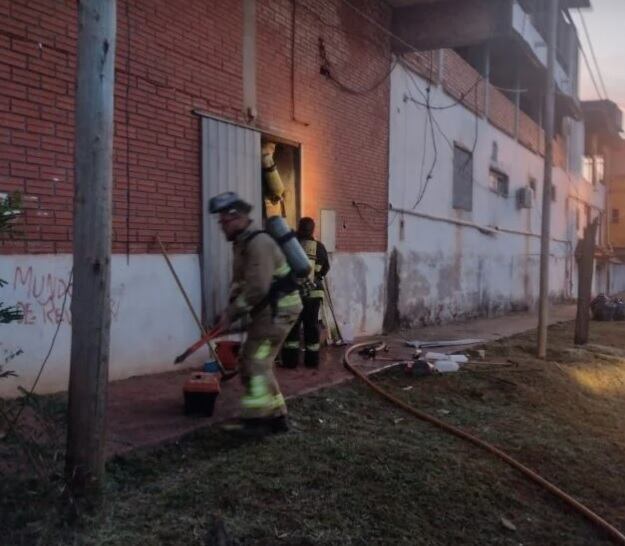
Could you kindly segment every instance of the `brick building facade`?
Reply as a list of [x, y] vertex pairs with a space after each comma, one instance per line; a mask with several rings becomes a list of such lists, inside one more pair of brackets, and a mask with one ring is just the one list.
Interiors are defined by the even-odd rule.
[[[211, 115], [295, 145], [299, 154], [297, 214], [320, 218], [320, 209], [329, 209], [335, 216], [336, 248], [332, 259], [336, 310], [359, 331], [375, 332], [381, 327], [388, 199], [388, 118], [391, 57], [390, 39], [381, 29], [390, 26], [391, 8], [382, 0], [358, 0], [351, 6], [341, 0], [322, 0], [313, 3], [297, 0], [118, 0], [115, 82], [112, 297], [113, 309], [111, 379], [170, 369], [172, 356], [198, 334], [154, 242], [159, 234], [195, 306], [201, 309], [205, 288], [202, 273], [203, 216], [202, 173], [202, 120]], [[55, 350], [39, 388], [58, 391], [66, 386], [71, 314], [68, 301], [62, 312], [71, 264], [77, 9], [73, 0], [0, 0], [0, 194], [19, 190], [23, 197], [22, 236], [0, 242], [0, 277], [9, 282], [2, 295], [24, 311], [24, 321], [3, 328], [0, 350], [29, 347], [15, 367], [20, 378], [3, 382], [2, 388], [10, 393], [33, 377], [59, 320], [63, 320]], [[369, 209], [355, 207], [354, 201], [364, 201]]]
[[[111, 379], [168, 369], [174, 356], [196, 338], [197, 330], [154, 242], [159, 234], [195, 307], [207, 310], [207, 292], [217, 290], [206, 278], [215, 239], [207, 237], [207, 157], [212, 158], [205, 128], [208, 121], [254, 133], [258, 145], [272, 140], [289, 151], [293, 197], [285, 214], [292, 223], [301, 215], [321, 220], [326, 212], [335, 245], [329, 282], [339, 321], [357, 334], [381, 331], [385, 313], [413, 325], [499, 312], [535, 301], [540, 216], [537, 195], [528, 209], [517, 206], [518, 189], [540, 195], [545, 141], [541, 123], [540, 54], [519, 4], [506, 14], [507, 37], [487, 33], [450, 35], [444, 24], [421, 29], [423, 3], [398, 0], [117, 0], [117, 20], [114, 150]], [[10, 281], [2, 296], [24, 309], [24, 321], [3, 328], [0, 351], [28, 347], [28, 353], [15, 363], [21, 378], [5, 380], [0, 387], [10, 394], [36, 373], [54, 330], [62, 319], [57, 346], [40, 385], [44, 391], [66, 388], [71, 315], [65, 307], [72, 249], [73, 133], [77, 8], [72, 0], [0, 0], [0, 194], [19, 190], [23, 195], [22, 237], [0, 241], [0, 278]], [[579, 124], [559, 124], [555, 147], [553, 296], [571, 295], [575, 276], [571, 250], [581, 229], [574, 221], [580, 210], [601, 211], [603, 195], [580, 183]], [[577, 97], [573, 78], [558, 74], [558, 111], [566, 118]], [[391, 39], [397, 31], [405, 37], [441, 43], [441, 49], [405, 52]], [[456, 156], [470, 157], [475, 170], [456, 187]], [[531, 63], [513, 63], [500, 53], [510, 46], [534, 58]], [[262, 184], [259, 160], [257, 177], [219, 181], [220, 187]], [[409, 95], [420, 87], [437, 107], [427, 114], [422, 97]], [[221, 142], [232, 164], [239, 160], [235, 143]], [[457, 199], [457, 188], [470, 188], [472, 198]], [[413, 16], [408, 26], [402, 24], [405, 3]], [[445, 17], [458, 19], [456, 9], [445, 9]], [[387, 290], [399, 299], [387, 302]], [[462, 37], [464, 44], [447, 44]]]
[[[257, 118], [247, 120], [243, 99], [243, 2], [119, 0], [118, 11], [115, 104], [113, 253], [144, 253], [154, 251], [152, 243], [157, 232], [173, 252], [196, 253], [200, 247], [200, 122], [196, 110], [278, 133], [302, 145], [304, 152], [302, 171], [302, 213], [318, 217], [318, 208], [335, 208], [343, 228], [337, 232], [337, 248], [344, 251], [385, 251], [386, 237], [383, 222], [373, 231], [351, 205], [355, 194], [376, 207], [385, 208], [388, 141], [388, 80], [384, 78], [390, 64], [390, 48], [387, 37], [340, 0], [326, 0], [311, 4], [289, 0], [261, 0], [256, 5], [256, 70]], [[24, 195], [24, 239], [0, 243], [4, 253], [71, 253], [73, 173], [73, 118], [76, 57], [76, 6], [74, 1], [1, 0], [0, 11], [0, 192], [18, 190]], [[391, 10], [382, 2], [364, 0], [358, 5], [381, 24], [388, 24]], [[338, 79], [356, 92], [347, 92], [321, 73], [320, 43]], [[376, 89], [365, 91], [381, 79]]]

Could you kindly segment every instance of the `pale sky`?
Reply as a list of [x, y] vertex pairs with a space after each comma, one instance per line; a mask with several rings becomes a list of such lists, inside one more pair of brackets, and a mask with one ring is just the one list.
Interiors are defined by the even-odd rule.
[[[608, 97], [619, 105], [625, 113], [625, 0], [592, 0], [593, 8], [589, 10], [583, 10], [584, 16], [608, 93]], [[580, 54], [581, 79], [580, 84], [580, 96], [582, 100], [594, 100], [598, 98], [593, 84], [590, 78], [584, 61]], [[577, 27], [581, 42], [595, 75], [599, 88], [602, 89], [596, 73], [592, 57], [583, 28], [576, 9], [571, 11]]]

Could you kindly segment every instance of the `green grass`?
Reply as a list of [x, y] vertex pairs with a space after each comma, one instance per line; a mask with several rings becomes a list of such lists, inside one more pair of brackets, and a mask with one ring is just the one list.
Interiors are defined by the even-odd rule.
[[[353, 382], [293, 401], [290, 406], [293, 429], [289, 434], [251, 443], [235, 441], [213, 428], [149, 453], [114, 459], [108, 465], [108, 480], [102, 508], [97, 515], [81, 513], [71, 526], [59, 497], [63, 483], [9, 476], [0, 483], [0, 542], [11, 544], [209, 544], [215, 517], [222, 521], [235, 544], [291, 544], [530, 545], [583, 545], [609, 543], [596, 529], [561, 503], [492, 456], [394, 408], [357, 383]], [[625, 361], [600, 359], [591, 351], [572, 358], [566, 350], [572, 327], [565, 325], [551, 329], [554, 364], [543, 365], [532, 358], [533, 340], [528, 334], [487, 346], [489, 361], [518, 363], [494, 372], [491, 365], [448, 376], [416, 379], [406, 377], [397, 369], [376, 378], [385, 388], [423, 410], [465, 428], [503, 448], [617, 524], [625, 529], [625, 426], [621, 423], [625, 405], [625, 394], [613, 387], [605, 395], [592, 383], [580, 383], [577, 373], [591, 369], [614, 378], [625, 371]], [[625, 324], [593, 325], [593, 342], [625, 348], [620, 331]], [[502, 525], [502, 516], [517, 526], [514, 532]]]

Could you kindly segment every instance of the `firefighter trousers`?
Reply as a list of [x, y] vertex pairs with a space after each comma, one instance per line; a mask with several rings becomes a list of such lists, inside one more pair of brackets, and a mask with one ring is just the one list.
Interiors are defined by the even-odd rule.
[[240, 361], [240, 372], [245, 391], [241, 401], [241, 417], [248, 419], [275, 417], [287, 414], [286, 405], [274, 372], [274, 362], [289, 332], [297, 319], [300, 306], [295, 312], [290, 314], [281, 313], [273, 318], [270, 312], [264, 312], [255, 317], [248, 330], [248, 337], [241, 350]]
[[308, 367], [317, 367], [319, 364], [320, 340], [319, 325], [319, 312], [322, 301], [322, 298], [303, 298], [303, 310], [301, 314], [298, 318], [286, 339], [282, 353], [282, 362], [284, 367], [293, 368], [297, 366], [299, 357], [300, 341], [300, 328], [303, 323], [305, 350], [304, 364]]

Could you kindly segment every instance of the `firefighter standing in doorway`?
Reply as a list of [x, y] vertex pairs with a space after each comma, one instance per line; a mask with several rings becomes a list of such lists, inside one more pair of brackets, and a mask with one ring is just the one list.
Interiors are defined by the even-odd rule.
[[233, 192], [226, 192], [211, 198], [209, 205], [210, 213], [219, 214], [219, 222], [226, 239], [233, 243], [233, 277], [228, 307], [221, 313], [218, 323], [219, 328], [227, 330], [234, 321], [247, 316], [251, 317], [247, 332], [247, 339], [241, 350], [240, 361], [241, 375], [245, 390], [241, 400], [241, 418], [224, 426], [225, 430], [250, 436], [259, 436], [288, 430], [287, 409], [273, 370], [273, 363], [285, 339], [303, 309], [297, 282], [280, 247], [270, 235], [256, 227], [249, 216], [252, 207]]
[[315, 224], [313, 218], [305, 217], [299, 221], [297, 236], [307, 255], [312, 267], [310, 289], [303, 290], [303, 309], [302, 313], [289, 334], [282, 350], [282, 365], [287, 368], [294, 368], [298, 365], [300, 346], [300, 326], [303, 322], [305, 350], [304, 363], [306, 367], [315, 368], [319, 366], [320, 339], [318, 319], [320, 307], [323, 301], [323, 280], [330, 268], [327, 251], [322, 243], [314, 239]]

